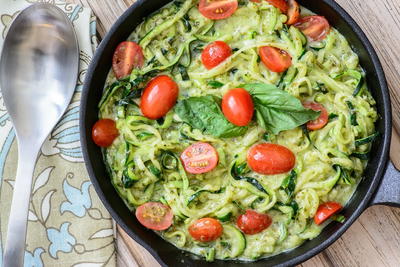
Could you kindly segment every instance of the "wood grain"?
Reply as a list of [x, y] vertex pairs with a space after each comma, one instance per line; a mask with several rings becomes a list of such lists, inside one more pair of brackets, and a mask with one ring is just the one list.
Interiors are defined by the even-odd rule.
[[[381, 206], [377, 206], [367, 209], [342, 237], [330, 247], [320, 254], [301, 265], [303, 267], [360, 266], [364, 267], [389, 266], [400, 266], [400, 209]], [[352, 16], [365, 32], [376, 50], [384, 68], [390, 89], [393, 108], [393, 140], [391, 150], [391, 158], [399, 169], [400, 167], [400, 77], [398, 73], [400, 69], [400, 54], [398, 48], [400, 44], [400, 0], [336, 0], [340, 5]], [[98, 27], [99, 35], [103, 36], [118, 17], [132, 4], [135, 0], [68, 0], [91, 7], [98, 18]], [[134, 266], [155, 267], [159, 265], [149, 253], [134, 241], [118, 227], [117, 245], [118, 249], [118, 266]]]

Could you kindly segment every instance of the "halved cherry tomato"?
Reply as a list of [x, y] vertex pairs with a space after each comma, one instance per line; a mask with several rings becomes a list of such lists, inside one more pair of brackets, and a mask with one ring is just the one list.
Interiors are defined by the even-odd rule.
[[237, 225], [242, 232], [248, 235], [253, 235], [261, 232], [266, 229], [271, 225], [272, 221], [272, 220], [269, 215], [257, 213], [256, 211], [252, 210], [246, 210], [246, 213], [239, 216], [237, 220]]
[[141, 68], [144, 63], [144, 57], [142, 49], [136, 42], [126, 41], [119, 44], [114, 53], [112, 61], [112, 67], [117, 79], [125, 78], [124, 77], [129, 75], [132, 72], [133, 68]]
[[239, 126], [245, 126], [249, 124], [252, 119], [254, 111], [254, 106], [253, 101], [250, 94], [245, 89], [241, 88], [235, 88], [237, 89], [232, 89], [227, 92], [224, 96], [222, 100], [222, 109], [223, 113], [228, 120], [233, 124]]
[[[285, 0], [265, 0], [269, 3], [280, 10], [283, 14], [287, 14], [286, 13], [288, 9], [288, 6]], [[260, 0], [250, 0], [250, 1], [259, 3], [262, 1]]]
[[318, 225], [322, 224], [325, 221], [342, 209], [342, 205], [340, 203], [334, 202], [327, 202], [320, 205], [314, 217], [314, 222]]
[[280, 145], [268, 143], [261, 144], [257, 144], [250, 148], [247, 155], [247, 160], [248, 164], [252, 170], [258, 173], [266, 175], [271, 175], [285, 173], [291, 170], [295, 165], [295, 156], [292, 151], [285, 147]]
[[218, 156], [217, 152], [213, 146], [207, 143], [198, 142], [190, 146], [184, 150], [180, 157], [186, 171], [193, 174], [198, 174], [205, 173], [210, 171], [216, 167], [218, 162]]
[[288, 9], [287, 13], [288, 19], [286, 23], [286, 24], [290, 25], [294, 24], [299, 20], [300, 16], [300, 7], [296, 0], [288, 0]]
[[288, 6], [285, 0], [265, 0], [269, 3], [280, 10], [283, 14], [287, 14], [286, 13], [288, 9]]
[[232, 52], [232, 51], [229, 45], [222, 41], [216, 41], [206, 46], [206, 47], [203, 51], [201, 57], [203, 65], [209, 70], [217, 66], [231, 56]]
[[223, 231], [223, 228], [221, 224], [218, 220], [211, 218], [203, 218], [196, 221], [192, 224], [190, 225], [189, 229], [188, 229], [191, 236], [196, 240], [202, 242], [210, 242], [215, 240], [221, 236]]
[[145, 117], [155, 120], [160, 118], [167, 114], [170, 109], [174, 106], [177, 100], [179, 93], [179, 89], [177, 84], [170, 77], [165, 75], [161, 75], [156, 77], [150, 81], [144, 90], [141, 100], [140, 107], [142, 112]]
[[262, 61], [266, 67], [270, 70], [274, 72], [278, 72], [278, 73], [286, 71], [292, 64], [292, 60], [290, 55], [285, 51], [277, 48], [276, 47], [264, 46], [259, 49], [259, 53]]
[[322, 129], [328, 122], [329, 116], [327, 111], [324, 106], [318, 103], [312, 102], [304, 102], [303, 105], [306, 108], [311, 109], [315, 111], [319, 111], [321, 112], [319, 117], [316, 120], [310, 121], [307, 123], [307, 127], [310, 131]]
[[312, 41], [320, 41], [324, 39], [326, 37], [330, 30], [330, 26], [328, 21], [327, 21], [325, 17], [321, 16], [308, 16], [301, 18], [294, 26], [298, 28]]
[[101, 147], [107, 147], [111, 146], [113, 142], [119, 135], [118, 129], [116, 127], [116, 122], [110, 119], [99, 119], [95, 124], [92, 129], [92, 138], [93, 140], [96, 144], [97, 145]]
[[173, 213], [171, 209], [167, 206], [159, 202], [148, 202], [143, 204], [137, 208], [135, 214], [139, 222], [147, 228], [150, 229], [160, 231], [168, 229], [172, 225], [173, 217]]
[[238, 1], [236, 0], [200, 0], [199, 6], [199, 10], [201, 14], [205, 17], [210, 19], [217, 20], [224, 19], [229, 17], [237, 10], [238, 6]]

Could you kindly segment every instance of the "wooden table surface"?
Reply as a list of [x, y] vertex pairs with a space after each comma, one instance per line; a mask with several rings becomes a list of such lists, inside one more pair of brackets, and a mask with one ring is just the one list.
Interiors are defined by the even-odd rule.
[[[371, 266], [375, 267], [382, 266], [400, 266], [400, 209], [381, 206], [375, 206], [367, 209], [342, 237], [330, 247], [320, 254], [301, 265], [305, 267], [320, 266]], [[378, 53], [384, 68], [390, 88], [393, 106], [394, 135], [391, 153], [392, 160], [400, 167], [400, 72], [400, 0], [336, 0], [355, 19], [367, 35]], [[104, 35], [118, 17], [135, 1], [133, 0], [68, 0], [91, 7], [98, 19], [98, 30], [100, 37]], [[135, 242], [120, 229], [118, 229], [117, 245], [118, 253], [118, 266], [132, 266], [155, 267], [159, 265], [148, 252]]]

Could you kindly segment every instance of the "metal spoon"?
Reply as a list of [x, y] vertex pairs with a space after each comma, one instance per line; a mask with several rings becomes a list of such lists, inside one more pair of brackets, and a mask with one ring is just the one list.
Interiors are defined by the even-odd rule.
[[50, 4], [36, 4], [29, 7], [20, 13], [11, 26], [5, 40], [0, 61], [0, 86], [5, 104], [16, 132], [19, 158], [17, 173], [9, 219], [7, 237], [3, 265], [9, 267], [19, 267], [23, 266], [26, 236], [27, 221], [34, 167], [38, 154], [43, 143], [66, 109], [72, 97], [77, 79], [79, 63], [79, 52], [77, 39], [71, 22], [62, 10]]

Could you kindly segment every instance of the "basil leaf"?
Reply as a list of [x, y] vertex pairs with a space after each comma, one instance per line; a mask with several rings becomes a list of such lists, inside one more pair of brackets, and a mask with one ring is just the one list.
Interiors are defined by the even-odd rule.
[[232, 124], [225, 118], [220, 108], [221, 99], [210, 95], [206, 95], [208, 96], [192, 97], [179, 101], [175, 107], [175, 111], [182, 120], [192, 126], [192, 127], [200, 130], [207, 134], [217, 137], [224, 138], [229, 138], [243, 135], [247, 131], [247, 127], [239, 127]]
[[295, 97], [273, 85], [261, 84], [247, 84], [242, 87], [247, 90], [252, 95], [255, 109], [256, 111], [257, 122], [270, 133], [277, 134], [283, 131], [293, 129], [308, 122], [308, 121], [317, 119], [321, 113], [319, 112], [304, 108], [301, 102]]

